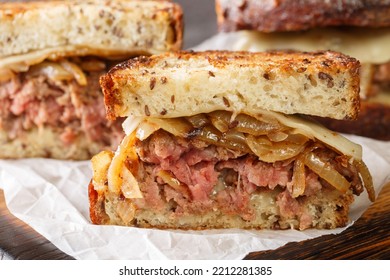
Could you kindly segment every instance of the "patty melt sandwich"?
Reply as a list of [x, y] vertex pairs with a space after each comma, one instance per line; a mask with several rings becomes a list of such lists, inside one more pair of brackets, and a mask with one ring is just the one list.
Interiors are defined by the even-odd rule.
[[259, 51], [289, 49], [305, 51], [331, 50], [341, 52], [358, 59], [361, 63], [361, 107], [358, 119], [353, 121], [340, 121], [332, 119], [319, 119], [330, 128], [343, 132], [356, 134], [383, 140], [390, 140], [390, 1], [372, 0], [368, 1], [362, 0], [353, 1], [339, 0], [331, 0], [327, 1], [315, 0], [290, 1], [285, 0], [216, 0], [216, 7], [220, 32], [230, 32], [237, 31], [237, 39], [236, 43], [225, 46], [232, 50], [244, 50]]
[[99, 77], [108, 71], [111, 66], [135, 56], [155, 54], [180, 49], [182, 38], [182, 12], [179, 6], [173, 3], [164, 1], [102, 1], [55, 1], [19, 3], [0, 3], [0, 158], [49, 157], [60, 159], [87, 159], [106, 147], [115, 148], [124, 136], [120, 121], [106, 121], [103, 99], [99, 83]]
[[359, 61], [336, 52], [308, 53], [290, 53], [278, 52], [260, 53], [211, 51], [207, 52], [178, 52], [132, 59], [113, 68], [101, 78], [108, 118], [127, 117], [123, 125], [126, 136], [115, 152], [103, 151], [92, 158], [93, 178], [89, 186], [90, 216], [93, 223], [146, 227], [183, 229], [235, 228], [282, 229], [333, 228], [343, 226], [348, 222], [348, 212], [355, 195], [360, 195], [366, 188], [372, 201], [375, 197], [370, 174], [362, 159], [362, 148], [342, 136], [304, 118], [301, 114], [344, 119], [356, 118], [359, 106]]

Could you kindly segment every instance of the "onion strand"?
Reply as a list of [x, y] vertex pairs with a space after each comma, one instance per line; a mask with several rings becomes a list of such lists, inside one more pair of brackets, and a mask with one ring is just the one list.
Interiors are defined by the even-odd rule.
[[303, 161], [299, 158], [297, 158], [294, 163], [293, 171], [292, 184], [292, 197], [295, 198], [301, 195], [305, 192], [306, 185], [306, 181], [305, 166]]
[[363, 181], [364, 186], [367, 191], [370, 201], [373, 202], [375, 201], [375, 190], [373, 186], [373, 182], [372, 177], [367, 167], [363, 161], [357, 159], [356, 164], [358, 171]]
[[256, 137], [252, 135], [247, 135], [247, 143], [253, 153], [257, 155], [259, 159], [265, 162], [272, 163], [278, 161], [286, 160], [294, 157], [300, 154], [305, 148], [305, 144], [298, 144], [287, 141], [277, 142], [271, 142], [268, 138], [262, 137]]
[[327, 162], [322, 161], [318, 156], [311, 152], [306, 154], [303, 158], [304, 164], [314, 172], [320, 177], [326, 181], [338, 190], [344, 193], [350, 188], [350, 182], [336, 170]]

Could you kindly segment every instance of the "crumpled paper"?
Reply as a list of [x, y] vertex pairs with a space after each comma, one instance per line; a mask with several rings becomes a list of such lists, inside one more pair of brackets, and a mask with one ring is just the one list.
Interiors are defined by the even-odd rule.
[[[241, 259], [251, 252], [278, 248], [289, 242], [305, 240], [328, 234], [336, 234], [342, 232], [346, 228], [341, 228], [333, 230], [307, 230], [303, 231], [289, 230], [282, 231], [227, 230], [186, 231], [147, 229], [132, 228], [116, 226], [99, 226], [91, 224], [89, 218], [87, 187], [92, 175], [90, 161], [75, 162], [46, 159], [24, 159], [22, 160], [0, 160], [0, 185], [3, 189], [7, 205], [11, 213], [28, 224], [64, 252], [78, 259], [223, 259]], [[364, 158], [373, 176], [377, 195], [383, 185], [390, 179], [390, 142], [383, 142], [355, 136], [347, 136], [353, 141], [362, 145], [364, 150]], [[365, 191], [356, 200], [351, 209], [351, 222], [349, 226], [360, 217], [370, 204]]]
[[[352, 206], [350, 214], [351, 221], [347, 227], [331, 230], [316, 230], [312, 229], [303, 231], [290, 230], [278, 231], [263, 230], [259, 231], [243, 230], [217, 230], [191, 231], [144, 229], [115, 226], [99, 226], [91, 224], [89, 218], [88, 185], [92, 175], [90, 161], [75, 162], [46, 159], [24, 159], [22, 160], [0, 160], [0, 185], [3, 189], [7, 206], [11, 213], [26, 223], [49, 240], [62, 251], [78, 259], [183, 259], [241, 259], [251, 252], [274, 249], [282, 246], [289, 242], [297, 242], [329, 234], [338, 234], [356, 221], [371, 204], [365, 192], [358, 197]], [[363, 157], [373, 177], [377, 195], [380, 191], [383, 184], [390, 180], [390, 142], [384, 142], [356, 136], [346, 136], [353, 141], [363, 146]], [[200, 50], [241, 48], [243, 43], [239, 35], [219, 34], [194, 49]]]

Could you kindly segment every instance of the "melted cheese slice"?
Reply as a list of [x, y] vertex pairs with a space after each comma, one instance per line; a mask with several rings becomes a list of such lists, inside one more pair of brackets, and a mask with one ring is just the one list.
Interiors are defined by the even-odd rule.
[[292, 50], [307, 51], [330, 50], [341, 52], [358, 59], [362, 63], [381, 64], [390, 60], [390, 28], [367, 29], [361, 28], [345, 28], [341, 29], [333, 28], [316, 29], [300, 32], [261, 33], [254, 31], [242, 31], [231, 33], [221, 33], [194, 49], [201, 49], [206, 47], [209, 49], [216, 49], [220, 48], [228, 50], [264, 51], [271, 50]]
[[352, 157], [357, 160], [362, 160], [362, 147], [346, 138], [340, 134], [336, 132], [330, 130], [319, 124], [297, 116], [290, 115], [286, 115], [274, 112], [266, 112], [275, 117], [278, 121], [287, 126], [296, 129], [296, 131], [305, 135], [308, 137], [314, 138], [322, 142], [337, 151], [341, 153]]

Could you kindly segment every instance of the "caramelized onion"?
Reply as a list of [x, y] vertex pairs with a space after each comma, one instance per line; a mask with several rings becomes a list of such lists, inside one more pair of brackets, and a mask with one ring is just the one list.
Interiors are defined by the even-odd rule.
[[148, 122], [152, 125], [157, 126], [170, 133], [176, 136], [185, 137], [189, 136], [188, 135], [193, 129], [192, 125], [189, 123], [183, 118], [162, 119], [156, 118], [148, 118], [147, 121]]
[[235, 129], [232, 129], [230, 130], [224, 134], [224, 138], [229, 141], [236, 142], [234, 143], [239, 143], [243, 145], [247, 146], [246, 143], [246, 139], [245, 135], [241, 132], [236, 131]]
[[[244, 152], [250, 152], [250, 150], [246, 144], [240, 141], [227, 140], [227, 139], [224, 134], [223, 134], [213, 126], [207, 126], [199, 130], [195, 138], [211, 144], [224, 147], [229, 149], [236, 150]], [[232, 135], [229, 136], [232, 137]]]
[[122, 127], [126, 135], [132, 134], [137, 128], [142, 121], [143, 120], [141, 117], [137, 117], [129, 115], [122, 124]]
[[136, 137], [140, 140], [142, 141], [146, 139], [153, 133], [159, 129], [161, 127], [156, 124], [151, 123], [146, 120], [143, 120], [138, 126], [136, 130]]
[[122, 179], [122, 183], [121, 190], [124, 197], [129, 198], [143, 198], [138, 182], [132, 173], [129, 171], [125, 165], [123, 165], [121, 173]]
[[326, 144], [334, 150], [339, 152], [342, 154], [348, 155], [356, 159], [362, 159], [362, 147], [357, 144], [352, 142], [338, 133], [329, 130], [315, 122], [309, 120], [304, 118], [293, 115], [287, 115], [275, 112], [270, 111], [262, 115], [270, 118], [273, 117], [285, 126], [291, 128], [295, 129], [296, 133], [302, 134], [311, 139], [315, 138], [322, 142]]
[[42, 62], [42, 63], [32, 66], [30, 72], [28, 72], [32, 75], [36, 75], [43, 74], [47, 76], [49, 78], [56, 81], [69, 80], [73, 79], [74, 76], [63, 68], [60, 64], [52, 62]]
[[22, 72], [26, 72], [30, 69], [30, 65], [35, 65], [39, 63], [40, 62], [35, 63], [31, 63], [33, 64], [26, 62], [28, 63], [22, 62], [18, 62], [20, 63], [13, 64], [8, 66], [10, 70], [14, 71], [16, 73]]
[[298, 144], [287, 141], [277, 142], [272, 143], [270, 140], [265, 137], [256, 137], [252, 135], [247, 135], [247, 143], [251, 150], [258, 156], [260, 160], [271, 163], [276, 161], [280, 161], [289, 159], [294, 157], [300, 154], [304, 150], [305, 146], [304, 144]]
[[215, 128], [216, 128], [221, 132], [227, 132], [229, 129], [231, 117], [232, 114], [230, 112], [224, 111], [215, 111], [208, 114], [210, 118], [211, 122]]
[[350, 185], [346, 178], [339, 173], [335, 168], [333, 168], [331, 164], [322, 161], [318, 156], [313, 153], [307, 153], [303, 158], [304, 164], [314, 172], [320, 177], [326, 181], [338, 190], [344, 193], [349, 189]]
[[281, 125], [275, 122], [264, 122], [257, 119], [253, 117], [243, 114], [238, 114], [234, 121], [238, 124], [235, 127], [238, 131], [252, 135], [257, 136], [270, 134], [268, 133], [272, 132], [283, 129]]
[[267, 135], [270, 140], [274, 142], [280, 142], [286, 140], [289, 135], [286, 133], [282, 131], [275, 131], [271, 132]]
[[293, 169], [292, 186], [292, 197], [295, 198], [303, 194], [305, 190], [306, 184], [305, 166], [302, 160], [298, 158], [298, 159], [295, 160]]
[[5, 69], [0, 69], [0, 82], [5, 82], [11, 80], [15, 75], [12, 70], [4, 68]]
[[95, 72], [102, 71], [106, 69], [106, 66], [104, 62], [97, 60], [87, 60], [89, 61], [85, 61], [81, 62], [80, 66], [82, 70], [90, 72]]
[[302, 145], [309, 141], [309, 138], [304, 135], [300, 134], [288, 134], [288, 138], [287, 136], [286, 141], [288, 141], [295, 144]]
[[61, 61], [61, 66], [63, 66], [65, 70], [72, 74], [78, 83], [79, 85], [83, 86], [87, 85], [87, 79], [84, 73], [80, 68], [80, 67], [73, 63], [66, 60], [62, 60], [64, 61]]
[[363, 181], [364, 186], [367, 191], [370, 201], [375, 201], [375, 190], [373, 186], [373, 182], [372, 177], [367, 167], [364, 162], [360, 160], [356, 160], [356, 165], [358, 169], [358, 171]]
[[[123, 176], [126, 176], [128, 174], [122, 174], [124, 168], [130, 168], [129, 172], [136, 172], [138, 168], [138, 157], [135, 151], [134, 145], [135, 139], [136, 141], [135, 133], [127, 136], [125, 136], [118, 148], [112, 160], [107, 172], [108, 190], [114, 193], [119, 193], [123, 182]], [[137, 185], [133, 185], [129, 187], [137, 188]], [[127, 163], [127, 166], [124, 164]]]
[[180, 193], [184, 195], [184, 197], [191, 198], [191, 193], [188, 187], [180, 182], [178, 179], [174, 178], [172, 174], [169, 172], [164, 170], [160, 170], [157, 174], [165, 183], [169, 185], [174, 189]]
[[111, 163], [112, 159], [114, 155], [111, 151], [103, 151], [92, 157], [91, 161], [92, 165], [93, 175], [92, 181], [93, 180], [94, 189], [97, 191], [102, 191], [106, 190], [107, 186], [106, 187], [107, 181], [107, 172]]
[[189, 121], [194, 128], [198, 128], [203, 127], [206, 125], [210, 123], [209, 120], [205, 114], [198, 114], [196, 115], [187, 117], [186, 119]]

